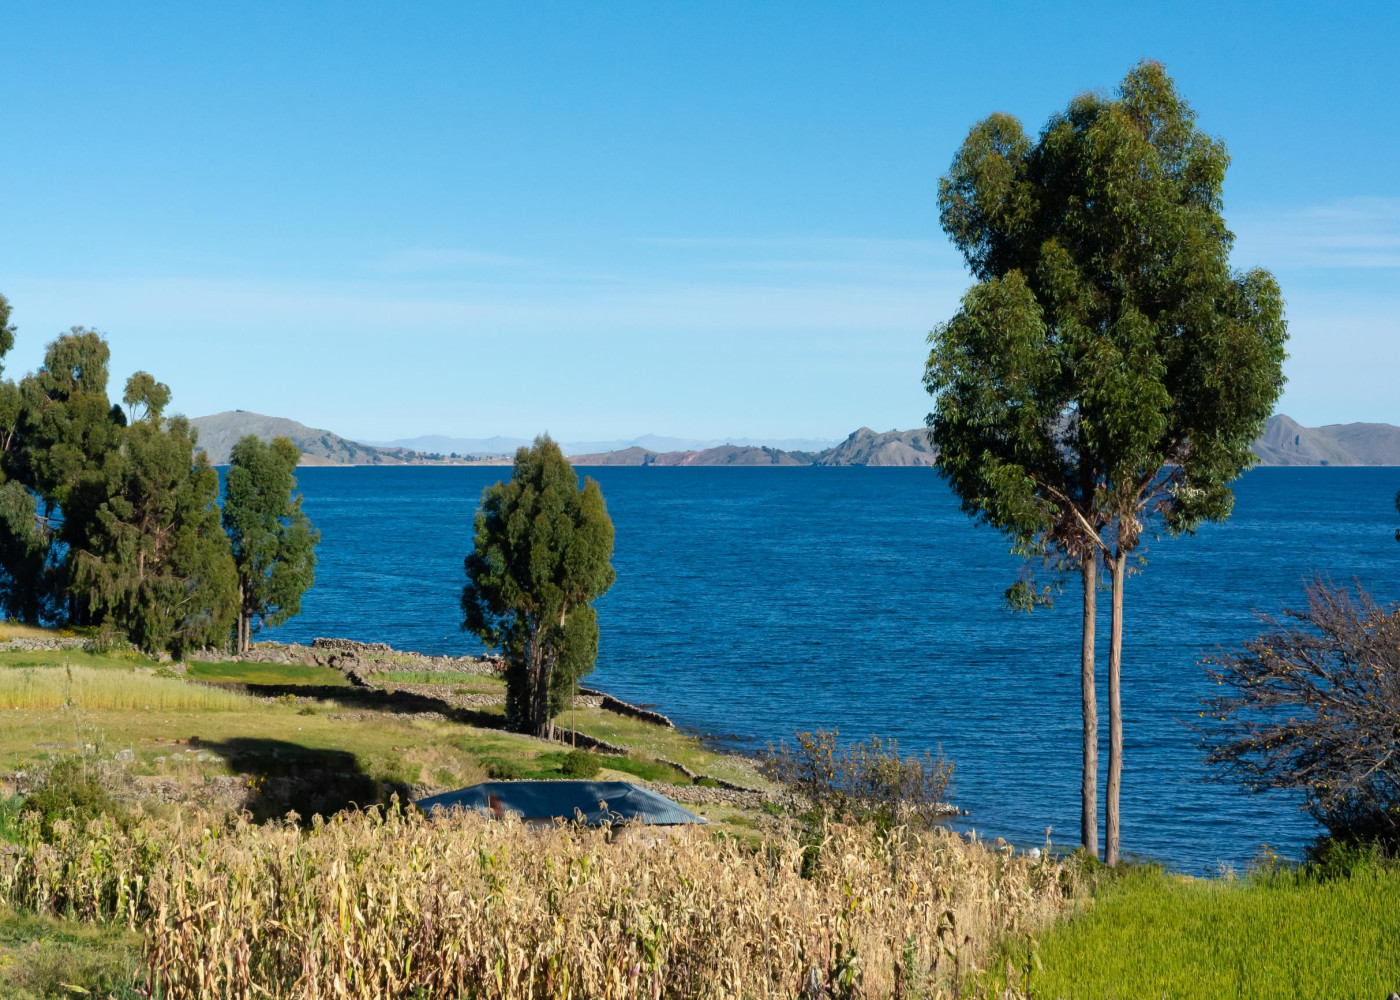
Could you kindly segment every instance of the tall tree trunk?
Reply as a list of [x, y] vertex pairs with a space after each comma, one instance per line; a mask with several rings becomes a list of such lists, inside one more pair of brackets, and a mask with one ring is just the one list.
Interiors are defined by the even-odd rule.
[[244, 655], [248, 650], [248, 620], [245, 591], [242, 581], [240, 579], [238, 591], [238, 615], [236, 644], [238, 655]]
[[1120, 695], [1124, 579], [1126, 572], [1126, 552], [1120, 550], [1115, 554], [1112, 572], [1112, 606], [1109, 679], [1110, 744], [1106, 797], [1105, 864], [1116, 865], [1119, 857], [1120, 833], [1119, 795], [1122, 767], [1122, 725]]
[[1097, 567], [1097, 550], [1091, 547], [1082, 559], [1083, 601], [1083, 615], [1081, 661], [1081, 683], [1083, 726], [1083, 763], [1081, 797], [1081, 840], [1083, 847], [1097, 857], [1098, 852], [1097, 797], [1097, 727], [1098, 723], [1097, 712], [1095, 666]]
[[537, 737], [547, 738], [549, 721], [548, 704], [548, 684], [549, 678], [548, 663], [541, 638], [537, 635], [532, 647], [531, 687], [530, 704], [531, 721], [530, 732]]

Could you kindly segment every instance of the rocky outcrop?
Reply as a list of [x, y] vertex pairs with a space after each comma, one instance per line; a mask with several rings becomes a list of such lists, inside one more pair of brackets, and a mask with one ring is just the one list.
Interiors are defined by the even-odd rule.
[[880, 433], [864, 426], [850, 435], [844, 442], [818, 456], [815, 464], [823, 466], [887, 466], [902, 467], [931, 466], [936, 464], [937, 452], [929, 441], [927, 428], [920, 428], [903, 431], [894, 430]]

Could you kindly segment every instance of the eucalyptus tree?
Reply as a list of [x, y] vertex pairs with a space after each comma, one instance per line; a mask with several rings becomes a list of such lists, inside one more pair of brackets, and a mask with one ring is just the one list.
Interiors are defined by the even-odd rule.
[[31, 575], [23, 584], [35, 613], [46, 618], [62, 618], [76, 624], [89, 624], [93, 619], [82, 588], [72, 586], [73, 553], [87, 548], [98, 510], [108, 497], [108, 464], [120, 453], [127, 420], [120, 406], [111, 404], [107, 395], [109, 347], [101, 333], [76, 326], [49, 344], [41, 367], [18, 383], [18, 416], [6, 460], [11, 478], [21, 482], [30, 495], [28, 500], [16, 493], [6, 498], [5, 522], [15, 530], [21, 571]]
[[255, 620], [260, 625], [278, 625], [299, 614], [303, 594], [314, 584], [315, 550], [321, 536], [304, 512], [294, 473], [302, 452], [288, 437], [278, 437], [267, 443], [250, 434], [234, 444], [225, 481], [222, 521], [231, 543], [238, 579], [237, 649], [240, 654], [248, 650]]
[[1222, 186], [1229, 158], [1223, 143], [1196, 128], [1195, 114], [1160, 64], [1148, 61], [1130, 71], [1114, 96], [1081, 94], [1031, 139], [1010, 115], [995, 114], [973, 127], [940, 185], [941, 222], [977, 280], [954, 317], [934, 330], [924, 384], [937, 400], [928, 420], [943, 472], [968, 512], [1009, 534], [1017, 552], [1045, 556], [1056, 569], [1077, 562], [1083, 577], [1085, 602], [1081, 673], [1084, 710], [1083, 842], [1092, 848], [1095, 753], [1093, 669], [1095, 568], [1102, 559], [1112, 580], [1112, 610], [1109, 664], [1110, 742], [1104, 859], [1115, 864], [1120, 848], [1119, 795], [1122, 763], [1121, 678], [1123, 597], [1129, 561], [1145, 534], [1162, 528], [1173, 536], [1228, 517], [1234, 503], [1230, 483], [1254, 462], [1251, 448], [1281, 392], [1286, 327], [1278, 284], [1266, 270], [1235, 271], [1228, 261], [1233, 239], [1222, 217]]
[[511, 479], [485, 489], [475, 520], [475, 545], [465, 560], [467, 582], [462, 593], [463, 627], [503, 653], [507, 667], [507, 721], [516, 730], [540, 736], [552, 735], [553, 717], [561, 710], [577, 679], [593, 670], [600, 636], [593, 602], [609, 589], [616, 576], [610, 563], [615, 533], [598, 482], [586, 477], [581, 489], [577, 475], [554, 441], [543, 435], [516, 453]]
[[127, 408], [127, 418], [130, 423], [145, 419], [159, 420], [171, 397], [170, 386], [155, 380], [148, 372], [138, 371], [129, 377], [123, 397], [123, 402]]
[[[35, 498], [21, 477], [17, 454], [18, 433], [22, 415], [22, 399], [19, 387], [12, 379], [0, 380], [0, 608], [6, 615], [31, 623], [40, 622], [48, 589], [44, 584], [46, 550], [37, 522]], [[0, 293], [0, 363], [14, 346], [16, 329], [11, 320], [11, 305], [6, 297]]]
[[165, 422], [155, 410], [126, 429], [122, 450], [107, 463], [107, 497], [97, 508], [87, 542], [72, 554], [72, 583], [96, 618], [121, 626], [134, 644], [151, 653], [170, 649], [179, 657], [189, 648], [225, 642], [236, 614], [236, 574], [228, 539], [221, 528], [218, 504], [218, 476], [203, 452], [195, 452], [197, 433], [181, 415]]

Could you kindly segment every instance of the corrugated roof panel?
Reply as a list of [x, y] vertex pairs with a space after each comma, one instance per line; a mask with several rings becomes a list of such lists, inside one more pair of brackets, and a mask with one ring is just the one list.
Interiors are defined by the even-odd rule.
[[617, 824], [627, 822], [667, 825], [705, 823], [703, 819], [664, 796], [650, 790], [625, 782], [547, 780], [486, 782], [419, 800], [417, 806], [429, 813], [436, 807], [450, 809], [455, 806], [494, 814], [493, 798], [499, 803], [501, 810], [526, 820], [579, 819], [587, 825]]

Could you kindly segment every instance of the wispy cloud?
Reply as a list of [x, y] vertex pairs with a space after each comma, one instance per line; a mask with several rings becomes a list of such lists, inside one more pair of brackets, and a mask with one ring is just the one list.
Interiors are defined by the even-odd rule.
[[400, 275], [441, 274], [449, 272], [477, 272], [485, 269], [512, 268], [531, 263], [528, 258], [498, 253], [456, 248], [417, 248], [402, 250], [368, 263], [370, 270], [387, 275]]
[[1231, 218], [1238, 235], [1237, 254], [1242, 260], [1267, 266], [1327, 269], [1383, 269], [1400, 268], [1400, 198], [1375, 197], [1347, 199], [1276, 213], [1246, 214]]

